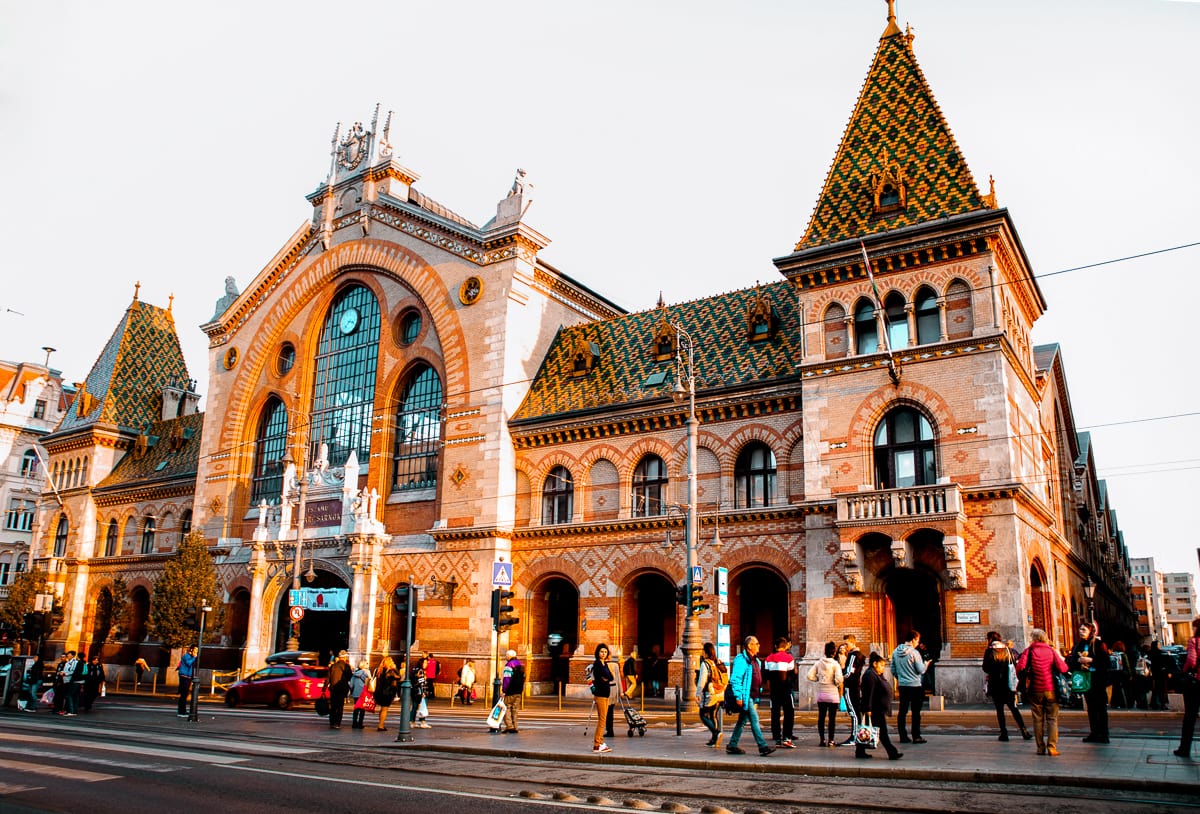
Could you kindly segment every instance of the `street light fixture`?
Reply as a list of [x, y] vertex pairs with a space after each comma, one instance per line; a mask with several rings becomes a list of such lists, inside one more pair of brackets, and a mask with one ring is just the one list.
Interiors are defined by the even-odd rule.
[[[689, 598], [693, 595], [694, 567], [697, 561], [697, 537], [698, 531], [696, 466], [699, 422], [695, 408], [695, 382], [694, 339], [678, 323], [670, 322], [677, 339], [675, 366], [676, 372], [672, 395], [677, 404], [687, 400], [687, 453], [686, 468], [688, 484], [686, 510], [686, 582]], [[686, 607], [681, 649], [683, 653], [683, 693], [685, 702], [694, 701], [695, 689], [692, 679], [702, 648], [699, 619], [693, 604], [689, 601]]]
[[[302, 551], [303, 552], [307, 495], [308, 473], [306, 468], [297, 478], [299, 491], [296, 524], [296, 536], [293, 572], [292, 589], [297, 592], [301, 586]], [[294, 651], [299, 650], [300, 620], [291, 620], [289, 629], [290, 634], [286, 644], [288, 649]], [[295, 463], [289, 443], [285, 449], [281, 464], [285, 471]], [[316, 577], [310, 561], [309, 570], [309, 583]], [[292, 484], [285, 484], [286, 491]]]
[[1089, 574], [1085, 576], [1083, 588], [1087, 601], [1089, 622], [1094, 624], [1095, 620], [1094, 605], [1094, 598], [1096, 587]]

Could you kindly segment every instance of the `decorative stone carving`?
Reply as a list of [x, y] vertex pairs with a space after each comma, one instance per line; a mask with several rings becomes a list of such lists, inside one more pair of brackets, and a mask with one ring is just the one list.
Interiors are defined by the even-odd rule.
[[903, 568], [908, 567], [907, 544], [904, 540], [893, 540], [891, 546], [891, 551], [896, 568]]

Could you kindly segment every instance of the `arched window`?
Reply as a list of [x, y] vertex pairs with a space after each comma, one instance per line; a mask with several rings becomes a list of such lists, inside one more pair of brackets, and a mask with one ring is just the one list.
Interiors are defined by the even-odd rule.
[[421, 365], [408, 375], [397, 408], [393, 484], [394, 489], [414, 489], [435, 487], [437, 481], [439, 452], [441, 437], [441, 413], [443, 394], [440, 378], [436, 371], [428, 365]]
[[543, 504], [542, 523], [546, 525], [570, 523], [573, 512], [573, 481], [571, 473], [564, 466], [555, 466], [547, 477], [543, 487]]
[[897, 350], [907, 347], [909, 342], [909, 331], [904, 296], [898, 292], [892, 291], [885, 299], [884, 303], [888, 326], [888, 336], [891, 350]]
[[764, 507], [772, 505], [776, 490], [776, 464], [775, 457], [771, 449], [761, 442], [752, 442], [745, 447], [738, 456], [735, 466], [735, 507], [740, 508]]
[[854, 322], [856, 343], [855, 348], [858, 355], [870, 354], [878, 351], [879, 345], [878, 328], [874, 304], [866, 299], [862, 299], [855, 305]]
[[633, 475], [633, 517], [644, 517], [661, 515], [664, 510], [664, 497], [668, 480], [666, 468], [662, 459], [656, 455], [647, 455], [638, 463]]
[[11, 565], [7, 558], [3, 561], [0, 561], [0, 586], [8, 585]]
[[928, 344], [940, 341], [941, 333], [939, 312], [938, 311], [936, 294], [930, 288], [924, 287], [918, 290], [915, 300], [916, 310], [916, 327], [918, 344]]
[[272, 396], [264, 406], [256, 435], [251, 498], [253, 504], [257, 504], [264, 499], [270, 501], [282, 497], [283, 471], [281, 460], [284, 456], [287, 438], [288, 418], [286, 406], [279, 398]]
[[832, 303], [826, 310], [824, 318], [824, 330], [825, 352], [826, 358], [842, 358], [848, 354], [848, 331], [845, 318], [846, 312], [844, 307], [838, 303]]
[[193, 514], [191, 509], [187, 509], [182, 512], [180, 522], [180, 531], [181, 539], [186, 537], [191, 532], [192, 526], [192, 518]]
[[39, 463], [37, 453], [31, 449], [25, 451], [22, 457], [20, 473], [21, 477], [28, 478], [34, 478], [38, 477], [39, 469]]
[[69, 530], [69, 525], [65, 515], [60, 515], [56, 528], [54, 539], [54, 552], [53, 556], [60, 558], [65, 556], [67, 539]]
[[377, 357], [379, 353], [380, 313], [377, 299], [371, 291], [362, 285], [352, 285], [338, 294], [327, 313], [322, 330], [315, 361], [316, 370], [312, 404], [310, 436], [314, 460], [321, 443], [327, 443], [329, 466], [345, 465], [351, 451], [355, 451], [360, 466], [364, 472], [369, 464]]
[[105, 557], [111, 557], [117, 555], [118, 533], [118, 525], [116, 519], [111, 519], [108, 524], [105, 539]]
[[946, 310], [947, 334], [949, 339], [966, 338], [972, 336], [974, 327], [970, 287], [961, 280], [956, 280], [948, 287], [946, 295]]
[[934, 434], [930, 423], [924, 415], [910, 407], [899, 407], [888, 413], [877, 427], [874, 443], [875, 479], [881, 488], [902, 488], [936, 483], [936, 467]]
[[146, 516], [143, 523], [143, 527], [141, 545], [141, 554], [148, 554], [153, 553], [154, 547], [154, 541], [156, 530], [156, 519], [152, 516]]

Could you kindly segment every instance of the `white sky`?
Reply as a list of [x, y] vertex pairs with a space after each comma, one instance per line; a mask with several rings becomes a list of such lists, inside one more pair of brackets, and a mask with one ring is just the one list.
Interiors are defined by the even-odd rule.
[[[72, 382], [85, 376], [141, 280], [141, 298], [164, 307], [171, 292], [189, 369], [206, 390], [206, 342], [196, 326], [208, 320], [228, 274], [243, 288], [312, 211], [303, 197], [324, 179], [334, 123], [368, 122], [376, 101], [395, 111], [391, 140], [402, 162], [422, 175], [417, 188], [479, 224], [489, 219], [520, 165], [537, 188], [529, 221], [553, 240], [543, 259], [631, 310], [700, 297], [778, 278], [770, 259], [787, 254], [803, 232], [885, 24], [885, 0], [511, 2], [120, 2], [0, 0], [0, 264], [0, 359], [41, 361], [43, 344], [58, 348], [51, 361]], [[898, 22], [913, 24], [919, 61], [981, 188], [992, 173], [1037, 274], [1200, 241], [1196, 43], [1200, 38], [1200, 3], [1158, 0], [898, 0]], [[1133, 556], [1155, 556], [1159, 570], [1197, 570], [1195, 521], [1186, 513], [1200, 494], [1200, 426], [1196, 348], [1199, 247], [1041, 280], [1050, 309], [1035, 333], [1036, 342], [1060, 342], [1079, 428], [1092, 429], [1096, 455]]]

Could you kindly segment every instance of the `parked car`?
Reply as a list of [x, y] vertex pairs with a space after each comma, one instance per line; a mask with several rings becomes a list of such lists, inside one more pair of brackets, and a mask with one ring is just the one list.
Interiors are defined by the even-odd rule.
[[265, 661], [267, 665], [286, 664], [304, 664], [315, 665], [319, 663], [319, 653], [312, 651], [287, 650], [274, 653], [266, 657]]
[[310, 703], [321, 695], [327, 672], [326, 667], [304, 664], [275, 664], [262, 668], [229, 686], [225, 694], [225, 704], [230, 707], [236, 707], [242, 704], [263, 704], [276, 706], [280, 709], [287, 709], [295, 703]]

